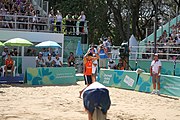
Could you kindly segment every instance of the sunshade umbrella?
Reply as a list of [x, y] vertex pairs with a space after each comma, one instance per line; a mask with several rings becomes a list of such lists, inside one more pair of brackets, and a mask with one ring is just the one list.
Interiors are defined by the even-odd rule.
[[83, 55], [83, 51], [82, 50], [80, 41], [78, 41], [78, 43], [76, 51], [76, 55], [79, 56]]
[[0, 41], [0, 46], [4, 46], [5, 45], [1, 42]]
[[62, 48], [57, 42], [51, 41], [45, 41], [40, 43], [36, 45], [35, 46], [35, 47], [46, 48], [58, 48], [56, 47]]
[[11, 39], [5, 42], [4, 45], [9, 46], [30, 46], [34, 44], [29, 41], [25, 39], [19, 38], [14, 38], [12, 39]]
[[[29, 41], [25, 39], [19, 38], [12, 38], [14, 39], [10, 39], [5, 42], [4, 41], [4, 45], [9, 46], [17, 46], [18, 48], [18, 53], [19, 51], [19, 46], [30, 46], [34, 44]], [[17, 75], [19, 75], [18, 70], [18, 55], [17, 58]]]

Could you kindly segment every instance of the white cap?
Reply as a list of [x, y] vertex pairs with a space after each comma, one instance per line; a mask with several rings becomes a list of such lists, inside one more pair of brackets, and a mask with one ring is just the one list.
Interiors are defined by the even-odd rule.
[[155, 53], [154, 56], [158, 56], [158, 53]]

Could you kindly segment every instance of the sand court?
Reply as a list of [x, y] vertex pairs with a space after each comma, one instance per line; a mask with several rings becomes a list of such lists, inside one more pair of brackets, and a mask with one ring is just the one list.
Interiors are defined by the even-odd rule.
[[[78, 94], [81, 89], [85, 86], [83, 81], [79, 81], [76, 85], [64, 86], [35, 86], [35, 87], [23, 85], [0, 85], [0, 120], [73, 120], [87, 120], [87, 115], [83, 107], [83, 103], [82, 99], [78, 98], [79, 94]], [[107, 118], [111, 120], [180, 120], [180, 102], [179, 98], [167, 96], [160, 96], [143, 93], [115, 88], [108, 88], [111, 99], [111, 106], [109, 112], [108, 110]]]

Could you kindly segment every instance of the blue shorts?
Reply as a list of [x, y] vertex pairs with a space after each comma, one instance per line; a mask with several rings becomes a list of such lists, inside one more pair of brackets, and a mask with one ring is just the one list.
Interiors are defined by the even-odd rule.
[[84, 75], [85, 85], [87, 85], [88, 83], [88, 85], [92, 84], [92, 76], [90, 75]]
[[107, 89], [103, 88], [97, 88], [95, 89], [91, 89], [84, 91], [83, 98], [83, 102], [84, 106], [86, 109], [87, 110], [91, 113], [93, 113], [95, 109], [95, 108], [99, 107], [98, 108], [100, 107], [102, 112], [105, 114], [106, 114], [108, 109], [110, 108], [111, 102], [109, 94], [109, 91]]

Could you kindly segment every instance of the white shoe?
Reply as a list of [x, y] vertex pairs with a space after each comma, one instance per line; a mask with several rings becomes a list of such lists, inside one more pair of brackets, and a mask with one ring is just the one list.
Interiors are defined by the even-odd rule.
[[156, 94], [156, 90], [154, 90], [150, 93], [152, 94]]
[[157, 95], [160, 95], [160, 91], [158, 89], [157, 91]]

